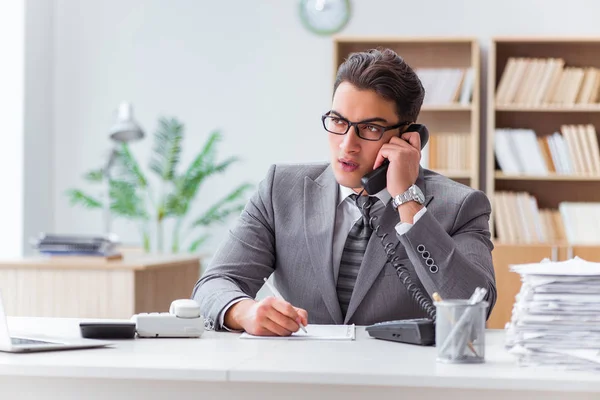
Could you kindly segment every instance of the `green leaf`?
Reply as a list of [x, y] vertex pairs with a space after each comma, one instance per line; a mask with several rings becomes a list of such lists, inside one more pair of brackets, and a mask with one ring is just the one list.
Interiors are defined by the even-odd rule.
[[148, 181], [139, 164], [131, 152], [128, 145], [125, 142], [118, 151], [117, 161], [112, 174], [115, 179], [136, 184], [141, 189], [148, 187]]
[[218, 206], [212, 208], [199, 218], [192, 223], [192, 227], [207, 226], [211, 225], [217, 222], [224, 222], [230, 215], [236, 213], [240, 213], [244, 209], [244, 205], [237, 205], [229, 208]]
[[195, 158], [189, 166], [186, 171], [183, 175], [189, 179], [190, 178], [197, 175], [209, 167], [214, 165], [216, 156], [216, 146], [222, 139], [222, 134], [218, 131], [213, 131], [205, 143], [203, 148], [199, 154]]
[[245, 183], [241, 184], [226, 196], [222, 201], [224, 203], [230, 203], [238, 200], [241, 199], [244, 194], [248, 191], [253, 188], [253, 185], [252, 185], [248, 183]]
[[104, 179], [104, 172], [102, 168], [98, 169], [96, 169], [88, 171], [84, 176], [84, 180], [95, 183], [100, 182]]
[[70, 205], [79, 205], [89, 209], [96, 209], [102, 207], [102, 203], [98, 200], [89, 195], [85, 194], [83, 191], [75, 189], [67, 190], [66, 194], [70, 201]]
[[213, 131], [210, 135], [204, 146], [202, 150], [196, 158], [200, 160], [203, 165], [213, 164], [216, 156], [216, 144], [222, 140], [222, 136], [220, 131]]
[[177, 195], [188, 202], [195, 197], [205, 179], [216, 174], [223, 173], [230, 165], [239, 160], [237, 157], [231, 157], [221, 163], [216, 165], [212, 164], [206, 165], [204, 169], [195, 171], [196, 175], [191, 174], [183, 177], [184, 178], [178, 187]]
[[181, 143], [183, 139], [183, 134], [184, 126], [174, 118], [170, 119], [162, 118], [159, 121], [159, 127], [154, 136], [154, 140], [153, 155], [150, 162], [150, 169], [165, 181], [172, 181], [175, 177], [177, 165], [178, 165], [182, 148]]
[[182, 216], [186, 214], [189, 208], [190, 203], [192, 198], [185, 196], [184, 192], [188, 189], [184, 188], [186, 184], [192, 184], [186, 182], [184, 177], [178, 177], [175, 181], [175, 187], [173, 192], [168, 194], [165, 201], [165, 214], [168, 216]]
[[204, 234], [190, 244], [189, 249], [188, 247], [188, 252], [192, 252], [190, 253], [196, 252], [199, 247], [209, 238], [209, 235], [208, 234]]
[[135, 185], [128, 182], [112, 180], [110, 189], [111, 205], [111, 211], [119, 215], [133, 219], [141, 219], [148, 220], [149, 216], [145, 209], [143, 200], [142, 200], [137, 192]]
[[221, 173], [225, 171], [230, 165], [240, 160], [239, 159], [238, 157], [233, 156], [227, 159], [223, 162], [219, 164], [212, 166], [210, 166], [204, 171], [207, 177], [208, 176], [213, 175], [217, 173]]
[[150, 240], [150, 234], [149, 236], [148, 232], [144, 231], [142, 234], [142, 239], [144, 251], [148, 253], [151, 249]]
[[232, 164], [239, 159], [236, 157], [231, 157], [219, 164], [215, 164], [214, 160], [216, 152], [215, 148], [216, 144], [221, 140], [221, 135], [218, 131], [214, 131], [209, 137], [202, 150], [195, 158], [189, 166], [183, 175], [174, 179], [175, 187], [173, 192], [166, 197], [165, 208], [166, 214], [170, 216], [180, 216], [184, 215], [188, 212], [191, 202], [196, 196], [200, 187], [206, 178], [217, 173], [223, 172]]
[[208, 226], [216, 222], [224, 222], [231, 214], [240, 212], [244, 209], [244, 204], [231, 204], [241, 200], [244, 193], [253, 186], [249, 184], [245, 183], [239, 186], [221, 200], [208, 209], [202, 216], [198, 218], [192, 223], [192, 227], [204, 226]]

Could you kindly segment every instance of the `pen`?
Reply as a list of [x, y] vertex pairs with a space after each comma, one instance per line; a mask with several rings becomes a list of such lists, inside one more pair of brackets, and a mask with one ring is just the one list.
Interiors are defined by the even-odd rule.
[[[452, 328], [449, 333], [441, 347], [440, 352], [444, 352], [446, 348], [454, 338], [456, 336], [459, 329], [463, 329], [468, 322], [469, 318], [470, 318], [474, 308], [469, 308], [465, 310], [456, 323]], [[475, 289], [473, 294], [469, 300], [469, 305], [472, 306], [482, 301], [486, 294], [487, 290], [479, 287]]]
[[[442, 298], [441, 297], [436, 291], [432, 296], [435, 302], [442, 302]], [[479, 357], [471, 341], [468, 341], [467, 346], [468, 344], [469, 349], [473, 352], [475, 356]], [[453, 324], [457, 321], [454, 321], [454, 319], [448, 316], [450, 318], [448, 318], [451, 324]]]
[[[267, 278], [263, 278], [264, 281], [267, 286], [274, 295], [279, 298], [285, 301], [285, 300], [282, 295], [278, 292], [276, 288], [268, 282]], [[306, 333], [307, 333], [307, 331], [303, 324], [300, 322], [298, 322], [301, 329]]]

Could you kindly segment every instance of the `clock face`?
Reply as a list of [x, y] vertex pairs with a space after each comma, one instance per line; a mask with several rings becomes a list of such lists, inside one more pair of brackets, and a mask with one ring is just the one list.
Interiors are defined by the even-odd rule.
[[303, 24], [311, 31], [320, 35], [326, 35], [335, 33], [341, 30], [347, 23], [350, 17], [350, 0], [300, 0], [300, 16]]

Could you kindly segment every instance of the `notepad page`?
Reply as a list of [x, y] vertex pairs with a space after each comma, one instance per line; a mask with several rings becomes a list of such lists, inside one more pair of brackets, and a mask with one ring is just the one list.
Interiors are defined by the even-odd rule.
[[298, 331], [289, 336], [257, 336], [246, 333], [244, 333], [239, 337], [242, 339], [267, 339], [271, 340], [275, 339], [294, 340], [355, 340], [355, 325], [322, 325], [316, 324], [306, 326], [307, 333], [301, 330]]

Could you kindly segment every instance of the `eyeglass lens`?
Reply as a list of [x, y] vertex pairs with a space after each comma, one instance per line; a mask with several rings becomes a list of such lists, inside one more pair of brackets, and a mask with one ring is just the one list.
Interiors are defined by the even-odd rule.
[[[358, 124], [359, 137], [369, 140], [379, 140], [384, 132], [384, 128], [377, 125], [367, 123], [362, 124]], [[349, 124], [346, 120], [333, 116], [327, 116], [324, 121], [326, 130], [332, 133], [339, 134], [344, 134], [348, 132], [349, 128]]]

